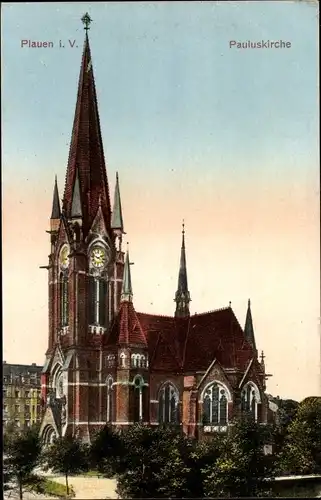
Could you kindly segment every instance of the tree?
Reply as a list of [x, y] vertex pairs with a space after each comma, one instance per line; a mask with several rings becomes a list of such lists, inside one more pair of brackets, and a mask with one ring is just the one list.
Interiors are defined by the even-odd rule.
[[204, 496], [209, 497], [222, 497], [263, 496], [268, 495], [266, 484], [266, 479], [272, 477], [272, 464], [271, 457], [264, 455], [264, 445], [272, 438], [269, 426], [262, 426], [256, 423], [251, 418], [244, 418], [238, 421], [235, 421], [221, 445], [221, 452], [214, 465], [210, 464], [204, 467], [203, 471], [204, 479]]
[[280, 399], [277, 402], [278, 406], [277, 417], [277, 421], [274, 427], [274, 451], [277, 457], [284, 448], [284, 444], [287, 438], [289, 430], [290, 425], [294, 419], [297, 413], [299, 403], [293, 400], [289, 399], [284, 400]]
[[55, 472], [65, 475], [67, 495], [70, 493], [69, 485], [68, 481], [70, 474], [74, 474], [88, 470], [88, 447], [82, 443], [79, 439], [68, 435], [68, 436], [57, 438], [44, 452], [44, 462], [47, 468], [51, 469]]
[[120, 463], [124, 455], [123, 442], [119, 433], [114, 431], [110, 426], [106, 425], [104, 428], [98, 431], [92, 440], [89, 452], [90, 465], [99, 472], [109, 477], [119, 473]]
[[183, 433], [175, 427], [169, 426], [159, 426], [152, 428], [138, 424], [129, 428], [121, 434], [123, 445], [123, 454], [119, 461], [117, 494], [122, 498], [160, 498], [169, 497], [174, 498], [191, 497], [190, 489], [193, 460], [193, 455], [196, 446], [195, 442], [185, 437]]
[[32, 428], [19, 432], [12, 429], [4, 434], [4, 443], [3, 476], [4, 490], [18, 489], [20, 500], [22, 500], [24, 491], [36, 491], [40, 488], [41, 480], [33, 471], [36, 466], [40, 464], [41, 460], [41, 442], [36, 429]]
[[289, 426], [284, 448], [279, 455], [278, 463], [280, 472], [284, 474], [317, 474], [321, 473], [321, 397], [309, 397], [302, 401], [299, 405], [295, 418]]

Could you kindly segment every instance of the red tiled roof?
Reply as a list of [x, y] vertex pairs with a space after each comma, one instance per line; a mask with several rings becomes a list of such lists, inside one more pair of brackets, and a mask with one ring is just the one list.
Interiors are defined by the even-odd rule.
[[106, 228], [110, 227], [111, 210], [108, 185], [100, 126], [97, 101], [90, 49], [88, 37], [86, 36], [79, 79], [78, 93], [70, 147], [63, 204], [63, 208], [68, 218], [71, 211], [73, 191], [77, 170], [78, 170], [83, 218], [83, 228], [85, 233], [89, 230], [98, 209], [100, 197], [102, 211], [105, 217]]
[[111, 330], [107, 339], [106, 344], [111, 345], [140, 345], [148, 347], [144, 331], [141, 326], [132, 302], [125, 301], [120, 304], [119, 312], [111, 328]]
[[149, 352], [150, 368], [156, 370], [175, 371], [191, 371], [206, 370], [215, 357], [224, 368], [231, 368], [235, 367], [243, 370], [253, 356], [252, 348], [245, 338], [242, 330], [231, 308], [223, 309], [192, 316], [188, 318], [179, 318], [153, 315], [135, 312], [133, 304], [124, 302], [121, 306], [119, 313], [108, 340], [108, 344], [121, 343], [147, 343]]

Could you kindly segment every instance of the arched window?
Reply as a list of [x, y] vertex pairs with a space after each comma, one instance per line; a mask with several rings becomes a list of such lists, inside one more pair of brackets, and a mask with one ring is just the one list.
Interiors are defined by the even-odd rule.
[[145, 368], [146, 365], [145, 364], [146, 359], [144, 355], [141, 355], [141, 361], [140, 366], [143, 368]]
[[101, 277], [89, 276], [89, 324], [98, 326], [105, 327], [107, 323], [107, 290], [108, 290], [107, 281]]
[[144, 421], [144, 405], [143, 401], [146, 395], [146, 389], [147, 385], [141, 375], [136, 375], [134, 378], [132, 383], [134, 391], [134, 412], [133, 416], [134, 422], [140, 422]]
[[159, 406], [159, 423], [179, 423], [179, 411], [178, 407], [179, 403], [179, 395], [177, 390], [171, 382], [166, 382], [160, 389], [158, 398]]
[[113, 418], [113, 380], [111, 376], [110, 375], [107, 379], [106, 383], [107, 387], [107, 412], [106, 410], [107, 416], [106, 421], [108, 422], [112, 422]]
[[259, 391], [256, 385], [252, 382], [248, 382], [243, 389], [241, 395], [241, 408], [242, 412], [250, 416], [256, 421], [258, 417], [258, 405], [261, 401]]
[[216, 382], [214, 382], [205, 389], [203, 395], [203, 423], [209, 425], [219, 425], [226, 426], [228, 419], [228, 393], [226, 388], [222, 385]]
[[120, 367], [124, 368], [126, 365], [126, 359], [127, 357], [125, 353], [123, 351], [120, 355]]
[[134, 366], [134, 368], [138, 366], [138, 357], [139, 355], [135, 353], [131, 355], [131, 362], [133, 368]]
[[69, 320], [69, 304], [68, 281], [68, 277], [66, 274], [62, 273], [60, 275], [60, 321], [61, 327], [63, 327], [68, 326]]

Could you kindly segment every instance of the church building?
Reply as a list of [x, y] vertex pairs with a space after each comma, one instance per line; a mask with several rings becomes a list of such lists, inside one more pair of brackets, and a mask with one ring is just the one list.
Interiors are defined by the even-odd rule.
[[94, 432], [108, 423], [118, 428], [142, 421], [145, 425], [173, 424], [181, 425], [186, 434], [200, 438], [226, 430], [233, 417], [243, 412], [250, 412], [258, 422], [267, 422], [268, 402], [265, 393], [266, 377], [263, 352], [259, 360], [255, 339], [249, 300], [244, 330], [240, 325], [231, 306], [199, 314], [191, 315], [185, 249], [185, 232], [183, 227], [177, 288], [173, 316], [157, 315], [136, 311], [132, 284], [129, 251], [123, 247], [124, 224], [118, 174], [116, 180], [114, 196], [111, 202], [100, 126], [93, 68], [88, 33], [90, 19], [87, 13], [83, 19], [86, 31], [63, 198], [60, 203], [56, 178], [50, 222], [50, 254], [47, 266], [49, 295], [49, 328], [46, 358], [41, 377], [43, 415], [40, 433], [45, 443], [51, 442], [54, 437], [71, 433], [89, 442]]

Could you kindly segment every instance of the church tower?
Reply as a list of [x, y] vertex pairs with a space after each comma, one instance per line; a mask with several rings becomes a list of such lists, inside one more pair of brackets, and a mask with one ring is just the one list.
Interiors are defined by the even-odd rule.
[[121, 244], [124, 231], [118, 174], [116, 180], [113, 213], [111, 206], [98, 109], [92, 60], [88, 34], [91, 19], [87, 13], [82, 20], [85, 27], [85, 38], [79, 79], [77, 99], [67, 166], [63, 201], [60, 209], [57, 179], [55, 180], [53, 202], [49, 233], [51, 246], [48, 269], [49, 279], [49, 331], [48, 346], [42, 378], [42, 392], [45, 414], [42, 430], [43, 435], [53, 434], [79, 433], [86, 439], [91, 424], [104, 420], [106, 411], [105, 405], [106, 393], [103, 377], [104, 363], [104, 340], [120, 306], [124, 265], [124, 255]]

